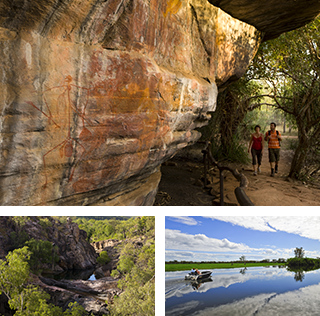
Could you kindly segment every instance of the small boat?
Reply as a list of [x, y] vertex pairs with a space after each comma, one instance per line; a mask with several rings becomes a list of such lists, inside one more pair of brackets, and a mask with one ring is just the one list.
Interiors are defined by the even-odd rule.
[[192, 273], [190, 272], [189, 274], [185, 276], [185, 280], [194, 280], [196, 281], [205, 279], [210, 277], [212, 272], [210, 271], [205, 271], [201, 272], [201, 274]]

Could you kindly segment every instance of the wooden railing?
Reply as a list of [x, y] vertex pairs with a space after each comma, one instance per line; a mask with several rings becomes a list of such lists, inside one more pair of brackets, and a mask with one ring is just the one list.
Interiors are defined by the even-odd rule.
[[[210, 167], [210, 163], [215, 166], [219, 169], [220, 181], [220, 205], [223, 206], [224, 204], [224, 182], [223, 171], [227, 170], [231, 172], [236, 179], [240, 182], [240, 186], [235, 189], [235, 194], [238, 201], [241, 206], [255, 206], [247, 195], [245, 191], [249, 183], [246, 177], [236, 169], [231, 168], [226, 166], [223, 166], [214, 159], [211, 152], [210, 147], [209, 149], [210, 142], [206, 140], [205, 146], [202, 152], [204, 160], [204, 186], [207, 187], [207, 171]], [[200, 142], [203, 143], [205, 142]]]

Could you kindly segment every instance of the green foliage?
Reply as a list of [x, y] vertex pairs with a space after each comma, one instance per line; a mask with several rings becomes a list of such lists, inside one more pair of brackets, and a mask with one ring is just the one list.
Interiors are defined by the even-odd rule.
[[261, 93], [262, 85], [258, 82], [252, 81], [246, 76], [245, 76], [228, 86], [225, 90], [219, 93], [218, 97], [216, 110], [211, 114], [212, 118], [207, 126], [200, 129], [202, 135], [202, 139], [210, 141], [212, 144], [212, 153], [215, 159], [219, 161], [225, 160], [235, 162], [248, 163], [249, 159], [247, 153], [247, 144], [243, 144], [246, 140], [246, 132], [244, 132], [242, 123], [247, 112], [254, 109], [257, 105], [258, 98], [253, 98], [253, 96]]
[[298, 248], [297, 246], [294, 251], [295, 257], [298, 258], [303, 258], [305, 253], [305, 252], [302, 247]]
[[44, 217], [40, 218], [39, 221], [40, 224], [43, 228], [52, 227], [52, 224], [50, 220], [48, 219], [50, 218]]
[[3, 293], [6, 295], [9, 300], [16, 295], [22, 292], [23, 288], [27, 281], [29, 277], [29, 268], [28, 261], [30, 257], [30, 252], [27, 247], [22, 247], [24, 248], [17, 249], [12, 252], [9, 252], [6, 257], [6, 261], [0, 259], [0, 294]]
[[155, 300], [154, 302], [155, 295], [155, 291], [154, 280], [152, 280], [141, 286], [132, 283], [131, 281], [130, 285], [122, 295], [115, 299], [115, 303], [111, 306], [110, 311], [110, 315], [129, 316], [133, 315], [142, 316], [148, 316], [155, 315]]
[[120, 220], [110, 219], [100, 220], [81, 218], [73, 220], [78, 224], [80, 229], [87, 231], [87, 238], [89, 242], [94, 242], [109, 239], [120, 239], [120, 240], [137, 236], [146, 235], [150, 232], [154, 231], [154, 218], [146, 216], [147, 217], [132, 217], [126, 220]]
[[155, 247], [154, 240], [150, 240], [144, 245], [141, 248], [130, 244], [125, 245], [122, 249], [120, 259], [117, 268], [124, 277], [118, 282], [118, 288], [126, 290], [119, 297], [115, 299], [114, 304], [110, 306], [111, 315], [154, 315], [155, 311], [155, 284], [154, 280], [155, 272]]
[[[212, 263], [202, 263], [198, 262], [194, 263], [166, 263], [165, 266], [165, 271], [180, 271], [191, 270], [192, 268], [196, 268], [200, 270], [217, 269], [235, 268], [248, 267], [265, 266], [269, 266], [273, 264], [265, 259], [259, 262], [255, 262], [253, 263], [246, 261], [246, 265], [244, 265], [244, 262], [238, 262], [232, 263], [234, 262]], [[285, 265], [285, 263], [278, 260], [277, 265]]]
[[61, 308], [48, 303], [46, 302], [50, 297], [50, 295], [33, 285], [28, 284], [30, 269], [28, 263], [31, 253], [26, 246], [8, 253], [6, 257], [6, 261], [0, 259], [0, 294], [4, 293], [7, 296], [10, 308], [16, 310], [14, 315], [21, 316], [61, 316], [66, 315], [80, 316], [88, 314], [83, 307], [76, 303], [69, 303], [69, 309], [63, 312]]
[[107, 252], [106, 251], [102, 251], [99, 255], [98, 259], [97, 257], [97, 262], [102, 265], [104, 265], [108, 263], [109, 261], [110, 263], [110, 259]]
[[88, 314], [83, 307], [76, 302], [72, 302], [68, 304], [68, 308], [69, 307], [63, 314], [65, 316], [83, 316], [88, 315]]
[[10, 233], [10, 245], [9, 249], [11, 250], [22, 247], [29, 238], [29, 237], [25, 230], [19, 230], [16, 232], [14, 231]]
[[27, 285], [19, 294], [20, 295], [15, 295], [9, 302], [10, 308], [16, 310], [15, 315], [20, 316], [28, 316], [26, 315], [35, 316], [43, 316], [41, 315], [54, 316], [63, 315], [61, 309], [51, 304], [48, 304], [47, 301], [50, 297], [50, 295], [40, 290], [35, 286], [31, 285]]
[[29, 219], [30, 221], [30, 217], [26, 216], [14, 216], [11, 218], [13, 222], [14, 222], [16, 226], [20, 228], [24, 226]]
[[58, 262], [59, 258], [56, 253], [56, 251], [53, 247], [52, 243], [48, 241], [38, 240], [36, 240], [32, 238], [24, 244], [27, 246], [31, 252], [31, 254], [29, 262], [31, 268], [33, 272], [38, 273], [39, 271], [40, 273], [39, 268], [45, 264], [49, 264], [54, 262]]
[[250, 162], [250, 160], [247, 153], [247, 144], [241, 142], [240, 135], [236, 134], [237, 135], [232, 136], [230, 143], [229, 141], [229, 146], [224, 148], [220, 146], [219, 147], [215, 147], [213, 143], [212, 149], [212, 153], [214, 158], [218, 161], [225, 161], [236, 162], [244, 164], [246, 164]]
[[311, 270], [320, 268], [320, 259], [308, 258], [296, 257], [294, 258], [289, 258], [287, 261], [288, 268], [294, 270], [300, 269], [305, 270]]
[[[308, 25], [288, 33], [284, 33], [276, 39], [263, 43], [260, 47], [258, 53], [248, 71], [251, 75], [252, 79], [258, 80], [262, 80], [268, 87], [265, 97], [269, 99], [272, 106], [286, 113], [286, 118], [289, 122], [293, 122], [297, 126], [299, 133], [299, 141], [293, 158], [289, 175], [292, 178], [299, 178], [306, 164], [313, 166], [304, 170], [306, 177], [315, 171], [314, 166], [319, 166], [320, 162], [319, 156], [313, 149], [320, 135], [320, 84], [319, 49], [318, 44], [320, 40], [320, 19], [319, 17]], [[306, 161], [310, 156], [313, 158]], [[320, 169], [316, 167], [316, 172]]]

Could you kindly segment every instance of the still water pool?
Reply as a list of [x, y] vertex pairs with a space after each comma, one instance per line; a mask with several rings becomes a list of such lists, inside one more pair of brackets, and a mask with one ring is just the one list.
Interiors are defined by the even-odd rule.
[[203, 316], [207, 316], [211, 315], [224, 316], [250, 315], [265, 316], [285, 315], [295, 316], [320, 315], [320, 270], [298, 273], [287, 271], [286, 268], [274, 267], [251, 267], [246, 269], [217, 269], [213, 270], [211, 280], [201, 283], [197, 283], [189, 281], [185, 281], [184, 276], [190, 271], [166, 272], [166, 283], [165, 287], [166, 295], [166, 316], [172, 316], [192, 315]]

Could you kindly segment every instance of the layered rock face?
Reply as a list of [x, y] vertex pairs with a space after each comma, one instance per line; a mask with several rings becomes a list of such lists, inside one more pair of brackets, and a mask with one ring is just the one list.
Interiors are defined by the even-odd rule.
[[[37, 240], [45, 240], [49, 241], [58, 247], [59, 262], [53, 267], [54, 270], [61, 271], [71, 269], [85, 269], [94, 267], [96, 264], [96, 259], [98, 256], [93, 248], [86, 240], [87, 235], [85, 231], [79, 229], [78, 225], [70, 220], [65, 224], [58, 222], [51, 218], [47, 218], [43, 221], [36, 218], [32, 218], [26, 221], [20, 229], [9, 217], [0, 217], [0, 247], [3, 251], [2, 256], [3, 259], [7, 252], [3, 250], [10, 248], [10, 237], [12, 232], [18, 232], [18, 230], [24, 230], [28, 235], [30, 239], [33, 238]], [[52, 264], [47, 268], [52, 270]]]
[[194, 129], [207, 123], [209, 117], [206, 113], [214, 110], [218, 88], [240, 77], [253, 57], [261, 40], [261, 32], [252, 26], [233, 18], [205, 0], [100, 0], [96, 1], [64, 0], [27, 0], [22, 2], [3, 0], [0, 7], [0, 130], [0, 205], [152, 205], [160, 178], [159, 166], [180, 149], [196, 141], [201, 136]]

